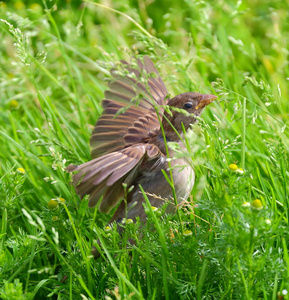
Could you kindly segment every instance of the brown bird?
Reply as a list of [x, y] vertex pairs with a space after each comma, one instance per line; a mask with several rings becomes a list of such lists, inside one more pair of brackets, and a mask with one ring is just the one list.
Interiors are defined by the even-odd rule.
[[[163, 170], [170, 176], [168, 157], [174, 158], [174, 151], [169, 148], [167, 153], [166, 142], [176, 142], [182, 146], [183, 126], [186, 131], [192, 123], [196, 122], [196, 116], [200, 116], [203, 109], [214, 100], [217, 96], [188, 91], [169, 100], [168, 92], [157, 70], [149, 57], [145, 56], [142, 62], [138, 59], [136, 68], [124, 61], [122, 62], [126, 75], [121, 75], [115, 69], [111, 72], [114, 79], [109, 85], [109, 90], [105, 92], [105, 99], [102, 103], [104, 112], [95, 125], [90, 142], [92, 160], [77, 166], [71, 165], [66, 169], [70, 172], [79, 171], [73, 177], [73, 183], [79, 196], [83, 198], [87, 193], [89, 196], [89, 207], [95, 207], [100, 200], [99, 211], [107, 213], [118, 204], [125, 195], [124, 183], [131, 190], [126, 197], [126, 201], [122, 201], [113, 216], [111, 221], [119, 221], [124, 218], [134, 219], [139, 216], [141, 222], [146, 223], [146, 216], [143, 205], [144, 199], [139, 186], [146, 192], [152, 206], [159, 207], [165, 202], [161, 199], [172, 199], [172, 188], [161, 171]], [[189, 196], [194, 184], [194, 171], [184, 158], [172, 159], [170, 164], [174, 185], [176, 198], [179, 202]], [[174, 211], [174, 206], [170, 205], [168, 211]], [[170, 112], [164, 110], [166, 106], [170, 108]]]

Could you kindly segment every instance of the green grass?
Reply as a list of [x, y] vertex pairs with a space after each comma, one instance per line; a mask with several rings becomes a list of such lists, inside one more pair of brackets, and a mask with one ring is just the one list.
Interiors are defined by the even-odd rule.
[[[38, 3], [13, 1], [1, 5], [0, 16], [4, 21], [0, 25], [0, 299], [146, 299], [274, 299], [289, 289], [288, 227], [289, 151], [289, 86], [288, 53], [289, 43], [288, 2], [284, 1], [219, 1], [102, 1], [114, 10], [88, 3], [43, 1]], [[191, 196], [179, 210], [179, 216], [165, 215], [164, 210], [153, 211], [147, 202], [148, 223], [144, 229], [137, 224], [126, 224], [127, 231], [121, 239], [114, 228], [105, 229], [109, 217], [87, 207], [87, 199], [81, 202], [70, 183], [71, 178], [64, 168], [71, 163], [81, 163], [90, 159], [89, 140], [92, 128], [101, 113], [101, 102], [112, 62], [144, 54], [149, 55], [157, 65], [171, 96], [188, 91], [219, 94], [218, 100], [205, 109], [198, 126], [187, 135], [188, 152], [196, 171], [196, 182]], [[98, 238], [103, 242], [102, 258], [95, 261], [90, 254], [91, 248]], [[264, 206], [259, 211], [243, 203], [250, 203], [259, 198]], [[230, 171], [229, 165], [234, 163], [245, 170], [243, 174]], [[52, 199], [57, 199], [57, 208], [49, 210], [48, 203]], [[135, 247], [127, 247], [126, 242], [132, 236], [136, 241]]]

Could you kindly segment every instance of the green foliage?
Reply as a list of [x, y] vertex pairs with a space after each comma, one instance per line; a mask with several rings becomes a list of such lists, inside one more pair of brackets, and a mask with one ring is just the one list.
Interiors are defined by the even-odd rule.
[[29, 299], [27, 298], [31, 295], [23, 295], [22, 287], [22, 283], [19, 282], [19, 279], [15, 279], [14, 282], [15, 283], [9, 283], [9, 282], [5, 280], [4, 282], [4, 286], [1, 290], [0, 293], [1, 299], [6, 300], [20, 300]]
[[[288, 125], [289, 97], [288, 43], [289, 39], [288, 8], [287, 1], [254, 1], [248, 2], [224, 0], [214, 1], [112, 1], [109, 8], [88, 1], [12, 1], [0, 3], [0, 150], [0, 299], [167, 299], [276, 299], [277, 295], [286, 299], [289, 277], [288, 241], [289, 143]], [[138, 223], [124, 222], [125, 233], [121, 238], [116, 231], [116, 226], [106, 227], [109, 217], [87, 208], [87, 199], [80, 201], [70, 183], [71, 179], [64, 168], [71, 163], [81, 163], [90, 159], [89, 140], [92, 128], [102, 111], [101, 102], [110, 75], [109, 69], [120, 60], [148, 54], [155, 62], [171, 95], [192, 91], [218, 94], [218, 100], [206, 108], [196, 127], [186, 135], [187, 153], [182, 153], [195, 168], [196, 182], [191, 197], [182, 202], [176, 216], [166, 215], [165, 207], [156, 210], [146, 203], [148, 221], [144, 229]], [[99, 238], [102, 244], [100, 259], [94, 261], [90, 250]], [[228, 167], [232, 164], [238, 165], [235, 171]]]

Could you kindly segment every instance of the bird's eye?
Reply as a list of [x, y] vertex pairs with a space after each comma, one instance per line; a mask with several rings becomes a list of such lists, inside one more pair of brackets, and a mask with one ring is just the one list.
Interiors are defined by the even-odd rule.
[[190, 102], [186, 102], [188, 103], [185, 103], [183, 107], [184, 109], [188, 109], [192, 108], [192, 103]]

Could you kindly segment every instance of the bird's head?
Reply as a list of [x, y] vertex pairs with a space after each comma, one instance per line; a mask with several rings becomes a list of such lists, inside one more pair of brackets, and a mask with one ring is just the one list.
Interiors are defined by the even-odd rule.
[[[218, 96], [207, 94], [203, 94], [195, 92], [188, 92], [179, 95], [175, 97], [168, 102], [168, 105], [171, 109], [171, 113], [166, 112], [163, 121], [163, 126], [166, 127], [170, 126], [166, 120], [166, 117], [179, 133], [183, 132], [182, 131], [182, 123], [187, 131], [190, 124], [197, 122], [195, 117], [199, 117], [204, 108], [209, 104], [215, 100]], [[183, 112], [186, 111], [187, 113]], [[182, 111], [179, 110], [182, 109]], [[166, 128], [168, 130], [170, 129]]]

